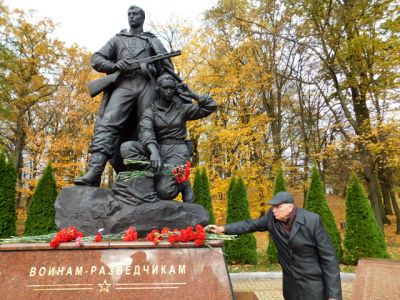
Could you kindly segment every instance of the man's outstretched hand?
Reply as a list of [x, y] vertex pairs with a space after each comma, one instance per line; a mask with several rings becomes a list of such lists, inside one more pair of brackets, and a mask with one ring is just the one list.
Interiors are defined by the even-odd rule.
[[214, 224], [210, 224], [212, 225], [208, 225], [205, 229], [206, 229], [206, 231], [217, 234], [223, 234], [224, 232], [224, 228], [223, 226], [219, 226]]

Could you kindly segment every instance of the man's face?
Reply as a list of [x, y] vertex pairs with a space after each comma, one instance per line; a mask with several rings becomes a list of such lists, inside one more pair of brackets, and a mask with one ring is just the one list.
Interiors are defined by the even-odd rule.
[[294, 206], [292, 203], [282, 203], [278, 205], [273, 205], [272, 210], [275, 218], [280, 221], [285, 221], [287, 220], [289, 215], [292, 211]]
[[159, 90], [159, 92], [160, 98], [171, 101], [175, 92], [176, 88], [176, 85], [175, 81], [171, 80], [163, 80], [160, 85]]
[[141, 13], [140, 13], [138, 9], [129, 9], [128, 12], [128, 21], [130, 26], [132, 27], [136, 27], [143, 24], [144, 23], [144, 19]]

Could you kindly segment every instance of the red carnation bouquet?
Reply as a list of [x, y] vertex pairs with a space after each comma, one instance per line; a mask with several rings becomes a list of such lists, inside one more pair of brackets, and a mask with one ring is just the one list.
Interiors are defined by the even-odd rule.
[[138, 238], [138, 234], [135, 229], [131, 226], [132, 227], [129, 227], [126, 231], [124, 235], [124, 241], [136, 241]]
[[190, 226], [185, 229], [175, 229], [171, 231], [166, 227], [160, 231], [156, 230], [151, 231], [146, 237], [146, 240], [151, 241], [156, 245], [165, 238], [172, 244], [179, 242], [189, 242], [194, 241], [195, 246], [202, 246], [207, 237], [207, 235], [203, 227], [199, 224], [197, 224], [194, 231], [192, 226]]
[[[60, 243], [64, 243], [76, 240], [78, 239], [78, 243], [84, 237], [83, 233], [79, 231], [74, 227], [72, 226], [67, 227], [69, 228], [62, 228], [54, 237], [50, 242], [50, 246], [53, 248], [57, 248], [60, 244]], [[78, 247], [81, 244], [79, 243]]]
[[[132, 225], [125, 232], [117, 234], [111, 234], [103, 235], [104, 229], [99, 229], [95, 236], [84, 237], [84, 234], [72, 226], [66, 228], [62, 228], [59, 232], [46, 235], [15, 237], [0, 239], [0, 244], [23, 243], [37, 243], [50, 242], [50, 247], [57, 248], [61, 243], [65, 243], [75, 241], [76, 246], [80, 246], [84, 243], [88, 242], [117, 241], [124, 241], [129, 242], [138, 240], [138, 234]], [[190, 226], [185, 229], [173, 229], [172, 231], [166, 227], [161, 230], [155, 229], [148, 233], [145, 239], [154, 243], [154, 245], [158, 245], [160, 241], [165, 240], [172, 244], [190, 242], [194, 242], [195, 246], [200, 246], [205, 245], [211, 247], [205, 242], [208, 240], [231, 240], [237, 237], [234, 235], [221, 235], [206, 233], [205, 229], [199, 224], [194, 227]]]
[[172, 172], [174, 176], [179, 184], [181, 183], [189, 180], [189, 176], [191, 171], [191, 164], [192, 163], [188, 162], [184, 165], [180, 165], [173, 168]]
[[[88, 242], [117, 241], [123, 240], [126, 241], [136, 241], [138, 238], [138, 234], [133, 227], [129, 227], [124, 233], [103, 235], [104, 229], [99, 229], [95, 236], [84, 237], [83, 233], [77, 230], [75, 227], [69, 226], [68, 229], [64, 228], [55, 234], [55, 235], [50, 242], [50, 246], [53, 248], [57, 248], [60, 244], [60, 243], [64, 243], [74, 241], [77, 246], [79, 246], [84, 242]], [[39, 241], [38, 237], [31, 237], [36, 239], [34, 241]], [[42, 236], [47, 238], [49, 236]]]
[[[171, 231], [166, 227], [160, 231], [156, 229], [147, 234], [146, 240], [151, 241], [156, 245], [162, 240], [165, 239], [172, 244], [179, 242], [184, 243], [194, 241], [195, 246], [202, 246], [207, 237], [207, 235], [203, 227], [199, 224], [196, 224], [195, 231], [191, 225], [185, 229], [175, 229]], [[57, 248], [62, 243], [76, 241], [77, 246], [80, 246], [83, 241], [88, 241], [87, 239], [83, 239], [84, 236], [82, 232], [78, 231], [75, 227], [69, 226], [68, 229], [64, 228], [55, 235], [49, 245], [53, 248]], [[125, 241], [134, 241], [138, 240], [138, 234], [132, 226], [126, 230], [124, 234], [108, 235], [103, 236], [102, 233], [105, 229], [99, 229], [95, 237], [90, 239], [90, 241], [100, 242], [104, 240], [118, 240], [122, 239]]]

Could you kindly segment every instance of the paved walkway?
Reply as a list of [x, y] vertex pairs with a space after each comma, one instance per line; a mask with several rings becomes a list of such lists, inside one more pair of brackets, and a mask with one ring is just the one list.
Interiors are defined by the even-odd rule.
[[[252, 292], [256, 295], [259, 300], [276, 299], [283, 300], [282, 291], [282, 273], [278, 272], [255, 272], [253, 273], [230, 273], [231, 281], [233, 286], [234, 292]], [[347, 273], [341, 273], [342, 282], [343, 300], [351, 300], [351, 295], [352, 289], [355, 277], [355, 274]]]

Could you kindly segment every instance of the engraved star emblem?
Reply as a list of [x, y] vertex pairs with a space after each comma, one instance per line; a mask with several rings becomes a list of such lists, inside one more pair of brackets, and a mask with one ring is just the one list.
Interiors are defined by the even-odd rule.
[[103, 283], [99, 283], [98, 286], [100, 287], [100, 291], [98, 292], [102, 292], [104, 291], [108, 293], [109, 293], [109, 287], [112, 285], [108, 283], [106, 279], [105, 279]]

